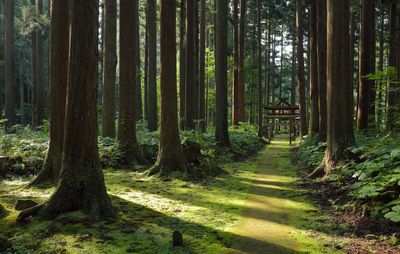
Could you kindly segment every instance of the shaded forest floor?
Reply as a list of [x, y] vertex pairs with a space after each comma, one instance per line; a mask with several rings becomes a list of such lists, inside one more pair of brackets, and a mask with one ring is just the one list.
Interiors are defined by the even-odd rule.
[[[38, 202], [46, 200], [54, 189], [24, 189], [30, 178], [9, 179], [0, 182], [0, 201], [8, 211], [8, 215], [0, 220], [0, 233], [11, 240], [13, 247], [8, 253], [239, 253], [268, 253], [272, 254], [299, 253], [352, 253], [350, 247], [358, 240], [351, 235], [345, 236], [339, 232], [347, 229], [346, 225], [337, 225], [333, 214], [323, 212], [312, 202], [305, 189], [298, 185], [297, 173], [291, 162], [291, 148], [286, 137], [279, 136], [256, 156], [243, 162], [227, 163], [221, 165], [229, 174], [200, 182], [187, 182], [175, 179], [142, 178], [138, 173], [121, 170], [105, 170], [106, 183], [113, 203], [118, 213], [118, 220], [97, 223], [79, 213], [68, 214], [54, 221], [40, 221], [36, 219], [25, 225], [16, 224], [15, 219], [18, 214], [14, 209], [15, 201], [19, 199], [32, 199]], [[172, 232], [177, 230], [183, 234], [184, 247], [172, 248]]]

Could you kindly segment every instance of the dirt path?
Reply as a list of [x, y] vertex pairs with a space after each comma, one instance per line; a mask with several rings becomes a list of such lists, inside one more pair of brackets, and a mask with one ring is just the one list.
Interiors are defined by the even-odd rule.
[[322, 236], [323, 234], [319, 232], [313, 232], [308, 228], [301, 225], [312, 216], [310, 213], [315, 212], [315, 208], [309, 203], [302, 193], [295, 185], [294, 170], [290, 163], [290, 146], [286, 137], [282, 136], [276, 138], [256, 159], [257, 173], [250, 179], [242, 179], [248, 181], [251, 185], [250, 190], [243, 213], [242, 218], [233, 231], [234, 234], [240, 236], [229, 253], [246, 253], [275, 254], [298, 253], [337, 253], [334, 251], [325, 249], [320, 242], [310, 237], [311, 234]]

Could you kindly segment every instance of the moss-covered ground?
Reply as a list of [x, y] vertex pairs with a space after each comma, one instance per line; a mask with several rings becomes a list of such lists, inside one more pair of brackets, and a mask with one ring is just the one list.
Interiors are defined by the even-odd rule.
[[[68, 214], [54, 221], [40, 221], [36, 219], [25, 225], [16, 224], [15, 219], [18, 214], [13, 208], [16, 199], [31, 199], [41, 202], [48, 198], [54, 189], [28, 189], [24, 187], [30, 179], [18, 179], [2, 181], [0, 185], [0, 201], [10, 213], [0, 221], [0, 233], [10, 239], [14, 247], [8, 253], [238, 253], [337, 253], [336, 249], [331, 249], [333, 239], [329, 234], [329, 218], [324, 217], [310, 202], [295, 184], [295, 174], [290, 162], [290, 147], [285, 139], [279, 137], [257, 156], [245, 162], [221, 165], [229, 174], [197, 183], [173, 179], [143, 178], [139, 173], [115, 170], [105, 170], [105, 177], [109, 193], [118, 214], [117, 220], [96, 223], [81, 213]], [[177, 230], [183, 234], [184, 247], [172, 248], [172, 232]]]

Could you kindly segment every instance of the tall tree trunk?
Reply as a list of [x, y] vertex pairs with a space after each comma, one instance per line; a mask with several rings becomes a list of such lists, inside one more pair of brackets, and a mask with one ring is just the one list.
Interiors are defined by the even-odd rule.
[[310, 65], [309, 81], [310, 83], [310, 114], [309, 125], [310, 131], [309, 131], [311, 135], [319, 135], [319, 96], [318, 73], [318, 47], [317, 40], [318, 42], [317, 23], [317, 0], [310, 0], [310, 50], [309, 54], [310, 60], [309, 59]]
[[147, 100], [148, 106], [148, 127], [151, 132], [157, 130], [158, 124], [158, 117], [157, 94], [157, 23], [157, 4], [156, 0], [148, 0], [148, 17], [149, 47], [149, 72], [148, 76], [149, 80], [148, 85], [148, 96]]
[[306, 104], [305, 87], [306, 87], [304, 74], [304, 59], [303, 36], [303, 16], [302, 12], [303, 8], [303, 0], [296, 0], [297, 2], [296, 13], [297, 41], [297, 78], [299, 93], [300, 120], [300, 136], [302, 137], [308, 134], [307, 127], [307, 109]]
[[62, 156], [64, 144], [64, 130], [67, 86], [68, 76], [69, 31], [69, 11], [69, 1], [65, 1], [51, 0], [51, 19], [50, 36], [51, 40], [50, 47], [50, 56], [49, 109], [49, 119], [50, 123], [49, 136], [49, 147], [42, 170], [30, 185], [35, 185], [50, 181], [58, 184], [61, 168]]
[[189, 130], [195, 129], [195, 121], [197, 108], [196, 99], [196, 67], [195, 54], [198, 54], [195, 50], [196, 23], [195, 16], [196, 14], [195, 1], [191, 0], [186, 0], [186, 54], [185, 69], [186, 67], [185, 82], [185, 128]]
[[179, 133], [178, 121], [176, 73], [176, 26], [175, 22], [176, 18], [176, 0], [161, 0], [161, 86], [161, 114], [160, 137], [160, 147], [157, 161], [154, 167], [149, 171], [150, 175], [155, 174], [165, 175], [177, 170], [183, 171], [184, 173], [188, 173], [188, 164], [184, 156], [181, 145]]
[[[36, 93], [37, 97], [36, 105], [37, 111], [37, 123], [38, 125], [42, 125], [45, 117], [44, 106], [45, 101], [44, 80], [44, 45], [43, 41], [44, 41], [43, 35], [41, 31], [38, 31], [37, 34], [37, 59], [36, 57], [37, 63], [36, 65], [37, 69], [37, 89]], [[42, 15], [43, 13], [43, 0], [37, 0], [37, 5], [38, 13]]]
[[239, 0], [233, 0], [233, 75], [232, 98], [232, 121], [233, 125], [239, 125], [239, 97], [239, 60], [240, 59], [239, 52], [239, 10], [238, 8]]
[[6, 130], [7, 130], [16, 123], [16, 99], [15, 76], [15, 71], [14, 48], [14, 0], [5, 0], [5, 24], [4, 43], [5, 47], [4, 51], [5, 57], [5, 119], [7, 119]]
[[[96, 90], [98, 75], [98, 61], [97, 57], [98, 45], [98, 12], [99, 2], [95, 0], [71, 0], [70, 17], [70, 44], [68, 84], [65, 125], [63, 159], [59, 185], [55, 192], [45, 204], [39, 214], [41, 217], [52, 219], [63, 213], [81, 210], [89, 215], [94, 219], [101, 219], [114, 216], [114, 212], [109, 198], [106, 191], [103, 174], [101, 170], [98, 155], [97, 133]], [[20, 219], [25, 219], [29, 209], [21, 213]], [[75, 151], [79, 146], [79, 154]]]
[[216, 76], [216, 133], [215, 135], [217, 144], [222, 147], [228, 147], [230, 144], [229, 140], [228, 127], [228, 119], [227, 78], [227, 49], [228, 11], [228, 5], [227, 0], [216, 0], [217, 15], [216, 30]]
[[117, 4], [116, 0], [105, 0], [104, 15], [104, 40], [103, 81], [103, 137], [110, 137], [114, 138], [116, 133], [115, 128], [115, 94], [116, 72], [117, 61], [116, 40], [117, 32], [116, 34], [117, 24]]
[[[379, 71], [383, 71], [384, 66], [385, 44], [385, 31], [386, 27], [385, 22], [385, 5], [384, 0], [381, 0], [380, 3], [380, 20], [379, 41], [379, 64], [378, 69]], [[383, 102], [385, 101], [385, 97], [383, 92], [385, 84], [382, 82], [378, 83], [380, 84], [376, 84], [379, 86], [378, 91], [379, 91], [378, 96], [379, 107], [377, 111], [378, 126], [376, 127], [380, 128], [384, 118], [384, 114], [385, 110], [384, 109]]]
[[185, 112], [186, 94], [185, 90], [186, 84], [185, 86], [186, 74], [186, 39], [185, 35], [186, 23], [186, 0], [181, 0], [180, 5], [180, 48], [179, 55], [180, 59], [179, 60], [180, 67], [179, 71], [180, 75], [179, 85], [180, 83], [179, 89], [179, 93], [180, 97], [179, 101], [180, 123], [180, 127], [183, 129], [185, 126]]
[[296, 104], [296, 42], [295, 37], [293, 37], [292, 48], [292, 60], [291, 58], [292, 63], [292, 67], [291, 74], [292, 74], [291, 79], [291, 83], [290, 98], [290, 102], [292, 106], [295, 106]]
[[263, 111], [262, 80], [262, 48], [261, 39], [262, 41], [261, 20], [261, 0], [257, 0], [257, 49], [258, 51], [257, 56], [258, 84], [258, 134], [261, 138], [262, 135], [263, 121]]
[[[358, 86], [354, 86], [355, 82], [354, 76], [355, 72], [355, 60], [356, 34], [357, 26], [355, 18], [356, 12], [354, 11], [353, 10], [350, 14], [350, 58], [349, 56], [350, 64], [350, 71], [352, 88], [353, 94], [355, 90], [356, 92], [358, 97]], [[356, 106], [358, 102], [358, 98], [357, 96], [357, 101], [355, 106], [354, 99], [354, 94], [352, 97], [353, 101], [352, 106], [353, 104], [353, 111], [352, 109], [353, 117], [352, 117], [354, 120], [354, 115], [357, 116], [358, 112], [358, 106]]]
[[366, 77], [367, 75], [375, 72], [375, 42], [375, 0], [361, 0], [361, 22], [359, 60], [359, 76], [360, 76], [358, 93], [359, 93], [357, 125], [358, 130], [367, 130], [370, 116], [374, 119], [375, 113], [375, 82]]
[[[397, 28], [398, 28], [397, 21], [398, 14], [397, 13], [397, 6], [398, 0], [390, 0], [389, 5], [389, 47], [388, 66], [393, 67], [398, 67], [397, 58]], [[396, 112], [395, 107], [396, 92], [395, 91], [397, 85], [393, 83], [389, 84], [389, 89], [387, 97], [387, 126], [388, 130], [393, 130], [395, 127], [395, 117], [396, 119], [395, 112]]]
[[[36, 128], [39, 124], [38, 120], [37, 103], [38, 71], [37, 65], [38, 63], [38, 40], [37, 42], [38, 36], [37, 37], [38, 32], [35, 28], [32, 32], [31, 38], [31, 42], [32, 50], [31, 48], [32, 56], [31, 62], [32, 64], [32, 78], [32, 89], [31, 87], [32, 95], [32, 103], [31, 107], [32, 111], [31, 110], [32, 116], [31, 115], [32, 120], [32, 125]], [[31, 4], [36, 10], [36, 0], [31, 0]]]
[[135, 31], [135, 46], [136, 54], [135, 52], [136, 68], [136, 73], [135, 77], [136, 81], [135, 92], [135, 121], [138, 121], [143, 119], [143, 106], [142, 95], [141, 74], [141, 65], [140, 44], [140, 29], [139, 8], [139, 1], [134, 1], [135, 3], [135, 13], [134, 11], [136, 22], [134, 27]]
[[118, 136], [122, 160], [122, 163], [128, 166], [138, 163], [140, 164], [147, 163], [143, 157], [138, 145], [136, 133], [136, 86], [138, 86], [136, 75], [137, 75], [137, 68], [131, 68], [137, 66], [137, 54], [139, 53], [136, 49], [136, 38], [137, 14], [136, 1], [126, 0], [120, 0], [120, 72], [120, 106]]
[[148, 25], [149, 23], [148, 8], [146, 4], [146, 11], [145, 9], [146, 16], [145, 35], [144, 55], [144, 119], [148, 122], [149, 111], [148, 102], [148, 90], [149, 90], [148, 86], [149, 76], [148, 78], [149, 70], [149, 32]]
[[200, 81], [199, 76], [200, 72], [199, 65], [199, 33], [200, 35], [199, 28], [199, 0], [195, 0], [194, 3], [194, 10], [195, 14], [194, 20], [196, 21], [194, 22], [195, 28], [194, 26], [195, 34], [195, 50], [194, 61], [195, 75], [194, 100], [193, 102], [195, 106], [195, 114], [194, 118], [196, 126], [197, 128], [198, 126], [199, 114], [199, 83]]
[[206, 34], [206, 0], [201, 0], [200, 3], [200, 30], [199, 61], [200, 65], [199, 70], [199, 126], [202, 131], [205, 131], [206, 127], [205, 106], [205, 84], [206, 80], [205, 73], [205, 64], [206, 64], [205, 60]]
[[246, 26], [246, 0], [240, 0], [240, 18], [239, 41], [239, 58], [238, 81], [238, 94], [237, 98], [238, 104], [238, 122], [245, 122], [245, 75], [244, 64], [246, 56], [245, 55], [245, 48]]
[[319, 102], [319, 136], [322, 141], [326, 141], [327, 129], [327, 110], [326, 89], [327, 83], [326, 69], [327, 57], [326, 53], [327, 47], [327, 42], [326, 38], [327, 34], [326, 20], [327, 18], [326, 7], [326, 0], [318, 0], [317, 5], [318, 27], [317, 25], [318, 41], [317, 40], [318, 48], [318, 59], [317, 63], [318, 67], [318, 76], [319, 94], [318, 98]]
[[349, 0], [328, 0], [327, 17], [327, 55], [328, 59], [327, 66], [327, 90], [328, 112], [328, 124], [327, 147], [324, 160], [320, 167], [315, 171], [312, 176], [325, 175], [329, 174], [333, 167], [343, 164], [348, 157], [349, 153], [348, 148], [355, 144], [355, 140], [353, 130], [352, 107], [352, 98], [353, 94], [352, 90], [350, 69], [349, 62], [350, 49], [349, 36]]

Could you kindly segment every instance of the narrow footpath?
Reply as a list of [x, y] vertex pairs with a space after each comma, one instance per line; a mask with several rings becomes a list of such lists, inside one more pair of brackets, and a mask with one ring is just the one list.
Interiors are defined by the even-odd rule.
[[243, 212], [241, 219], [233, 231], [234, 234], [240, 236], [234, 243], [229, 252], [233, 254], [242, 253], [267, 254], [312, 253], [341, 253], [336, 250], [329, 249], [325, 247], [330, 240], [331, 236], [315, 230], [314, 220], [319, 211], [315, 208], [302, 191], [295, 184], [296, 178], [295, 170], [291, 164], [291, 152], [292, 146], [289, 145], [289, 139], [285, 136], [277, 136], [256, 159], [256, 172], [251, 179], [242, 179], [251, 183], [251, 186]]

